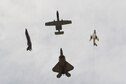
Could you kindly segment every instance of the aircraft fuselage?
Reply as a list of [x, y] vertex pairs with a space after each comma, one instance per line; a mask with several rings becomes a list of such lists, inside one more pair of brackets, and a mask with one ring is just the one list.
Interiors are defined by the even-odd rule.
[[95, 44], [96, 36], [97, 38], [96, 34], [94, 34], [92, 35], [93, 43], [94, 44]]

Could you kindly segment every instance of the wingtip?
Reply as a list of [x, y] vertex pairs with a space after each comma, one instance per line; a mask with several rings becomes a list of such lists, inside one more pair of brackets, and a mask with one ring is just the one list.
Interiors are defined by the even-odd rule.
[[45, 25], [46, 26], [48, 26], [46, 22]]

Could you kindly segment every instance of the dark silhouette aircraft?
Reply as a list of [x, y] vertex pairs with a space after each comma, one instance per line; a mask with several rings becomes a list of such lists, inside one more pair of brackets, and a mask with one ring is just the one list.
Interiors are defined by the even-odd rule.
[[95, 29], [93, 35], [90, 36], [90, 42], [93, 38], [93, 45], [96, 46], [98, 45], [96, 43], [95, 40], [99, 41], [99, 39], [96, 34], [96, 30]]
[[27, 46], [28, 44], [27, 51], [29, 50], [30, 52], [32, 49], [32, 45], [29, 34], [28, 33], [27, 29], [25, 29], [25, 33], [27, 41]]
[[59, 73], [57, 74], [57, 78], [59, 78], [63, 75], [61, 74], [65, 74], [68, 78], [69, 77], [72, 75], [69, 73], [68, 72], [74, 69], [74, 67], [66, 61], [65, 56], [63, 54], [62, 47], [60, 50], [59, 62], [53, 67], [52, 71]]
[[55, 21], [45, 23], [45, 26], [56, 26], [56, 30], [58, 30], [58, 32], [55, 32], [55, 36], [56, 35], [64, 34], [64, 31], [59, 31], [62, 30], [62, 25], [69, 24], [73, 23], [72, 22], [71, 20], [65, 20], [61, 19], [60, 21], [59, 16], [58, 10], [56, 14], [57, 14], [57, 21], [53, 20]]

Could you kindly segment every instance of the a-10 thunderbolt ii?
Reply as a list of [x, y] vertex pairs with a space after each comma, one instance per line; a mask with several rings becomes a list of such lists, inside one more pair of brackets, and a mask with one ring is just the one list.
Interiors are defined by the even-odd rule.
[[27, 41], [27, 47], [28, 45], [27, 50], [28, 52], [28, 50], [31, 51], [32, 49], [32, 45], [30, 37], [28, 33], [27, 29], [25, 29], [25, 33]]
[[68, 78], [69, 77], [72, 75], [68, 72], [74, 69], [74, 67], [66, 61], [65, 56], [63, 54], [62, 47], [60, 50], [59, 62], [53, 67], [52, 71], [59, 73], [57, 74], [57, 78], [59, 78], [63, 75], [61, 74], [65, 74]]
[[93, 45], [96, 46], [97, 46], [96, 41], [95, 43], [96, 40], [99, 41], [99, 39], [96, 34], [96, 30], [94, 30], [94, 32], [90, 37], [90, 42], [93, 38]]
[[58, 10], [56, 14], [57, 16], [57, 21], [54, 20], [54, 21], [49, 22], [45, 23], [45, 26], [56, 26], [56, 30], [58, 30], [58, 32], [55, 32], [55, 36], [56, 35], [64, 34], [64, 31], [59, 31], [62, 30], [62, 25], [69, 24], [73, 23], [72, 22], [71, 20], [65, 20], [61, 19], [60, 21], [59, 16]]

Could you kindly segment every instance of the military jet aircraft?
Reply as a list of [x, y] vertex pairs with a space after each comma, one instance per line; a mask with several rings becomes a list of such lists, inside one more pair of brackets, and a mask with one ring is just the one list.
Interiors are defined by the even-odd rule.
[[25, 29], [25, 33], [27, 41], [27, 46], [28, 44], [27, 51], [29, 50], [30, 52], [32, 49], [32, 45], [29, 34], [28, 33], [27, 29]]
[[99, 41], [99, 39], [96, 34], [96, 30], [95, 29], [93, 35], [90, 36], [90, 42], [93, 38], [93, 45], [96, 46], [98, 45], [96, 43], [95, 40]]
[[59, 73], [57, 74], [57, 78], [59, 78], [63, 75], [61, 74], [65, 74], [68, 78], [69, 77], [72, 75], [69, 73], [68, 72], [74, 69], [74, 67], [66, 61], [65, 56], [63, 54], [62, 47], [60, 50], [59, 62], [53, 67], [52, 71]]
[[56, 14], [57, 16], [57, 21], [54, 20], [54, 21], [49, 22], [45, 23], [45, 26], [56, 26], [56, 30], [58, 30], [58, 32], [55, 32], [55, 36], [56, 35], [64, 34], [64, 31], [59, 31], [62, 30], [62, 25], [69, 24], [73, 23], [72, 22], [71, 20], [65, 20], [61, 19], [60, 21], [59, 16], [58, 10]]

